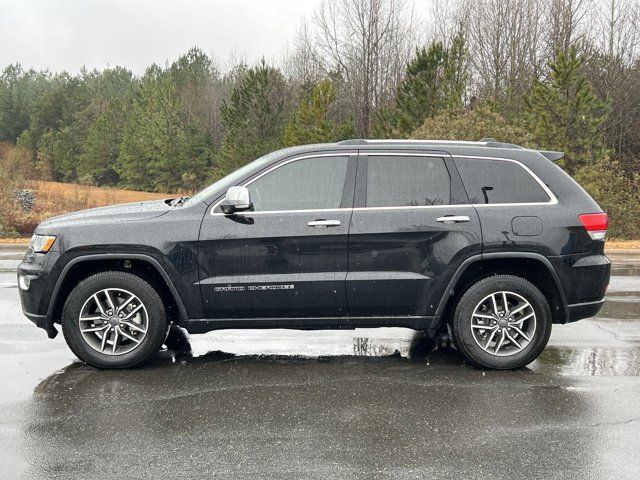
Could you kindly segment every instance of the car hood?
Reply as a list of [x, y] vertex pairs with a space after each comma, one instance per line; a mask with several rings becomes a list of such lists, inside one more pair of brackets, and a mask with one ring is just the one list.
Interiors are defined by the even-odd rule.
[[150, 219], [161, 216], [172, 208], [166, 200], [152, 200], [154, 201], [137, 202], [89, 209], [75, 212], [50, 218], [41, 223], [38, 228], [39, 233], [49, 229], [70, 226], [76, 226], [100, 223], [136, 221]]

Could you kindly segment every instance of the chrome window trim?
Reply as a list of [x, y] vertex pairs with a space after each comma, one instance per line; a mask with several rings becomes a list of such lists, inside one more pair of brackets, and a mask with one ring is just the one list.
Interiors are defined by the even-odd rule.
[[[310, 154], [293, 157], [290, 159], [272, 166], [254, 178], [240, 185], [246, 187], [265, 175], [281, 167], [293, 162], [310, 158], [331, 157], [347, 157], [347, 161], [349, 156], [358, 155], [357, 150], [340, 151], [342, 150], [332, 153]], [[288, 213], [311, 212], [328, 212], [352, 210], [351, 208], [336, 208], [334, 209], [320, 209], [298, 210], [281, 210], [250, 212], [238, 212], [237, 215], [248, 214], [253, 215], [270, 213]], [[215, 209], [223, 202], [224, 197], [211, 208], [211, 215], [218, 215], [225, 216], [228, 215], [221, 212], [215, 212]]]
[[541, 206], [554, 205], [558, 204], [557, 198], [549, 188], [541, 180], [533, 171], [521, 162], [516, 160], [497, 157], [466, 155], [452, 155], [446, 152], [438, 153], [430, 153], [410, 152], [406, 153], [398, 152], [371, 152], [361, 151], [360, 154], [368, 156], [422, 156], [443, 158], [443, 155], [447, 155], [454, 159], [459, 158], [494, 160], [509, 162], [517, 164], [521, 167], [538, 183], [548, 196], [550, 200], [546, 202], [530, 202], [508, 203], [482, 204], [471, 203], [469, 204], [445, 205], [423, 206], [377, 207], [359, 207], [352, 209], [355, 211], [389, 209], [406, 209], [443, 208], [452, 207], [459, 208], [463, 206], [484, 207], [526, 206]]
[[[446, 152], [438, 153], [406, 152], [387, 152], [381, 151], [373, 152], [349, 150], [347, 151], [337, 151], [333, 153], [311, 154], [297, 156], [269, 168], [256, 177], [243, 184], [245, 187], [274, 170], [295, 161], [311, 158], [325, 157], [358, 156], [417, 156], [442, 158], [447, 155], [454, 159], [459, 158], [491, 160], [505, 161], [519, 165], [536, 181], [550, 198], [549, 202], [528, 202], [512, 203], [476, 204], [478, 203], [416, 206], [365, 207], [322, 209], [261, 211], [257, 212], [238, 212], [237, 215], [254, 215], [296, 213], [339, 212], [344, 211], [374, 211], [378, 210], [421, 209], [475, 207], [473, 208], [527, 206], [549, 206], [558, 204], [557, 198], [542, 180], [529, 168], [520, 161], [506, 158], [469, 155], [451, 155]], [[223, 202], [224, 198], [212, 206], [210, 215], [217, 216], [224, 216], [228, 215], [214, 210]]]

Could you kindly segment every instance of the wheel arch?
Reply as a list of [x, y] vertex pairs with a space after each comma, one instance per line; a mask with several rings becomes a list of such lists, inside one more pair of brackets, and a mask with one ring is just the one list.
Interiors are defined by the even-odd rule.
[[149, 255], [141, 254], [93, 254], [75, 257], [66, 264], [58, 278], [52, 293], [47, 312], [47, 321], [52, 329], [54, 323], [59, 323], [60, 316], [67, 296], [76, 285], [85, 278], [97, 272], [108, 270], [120, 270], [139, 275], [158, 289], [167, 309], [169, 321], [183, 324], [188, 318], [185, 307], [174, 285], [166, 271], [158, 261]]
[[450, 281], [437, 308], [435, 323], [431, 330], [436, 330], [449, 321], [456, 302], [469, 286], [478, 281], [489, 276], [499, 274], [512, 274], [529, 280], [538, 288], [549, 301], [552, 314], [553, 323], [565, 323], [569, 317], [566, 295], [556, 272], [549, 260], [541, 254], [530, 252], [499, 252], [482, 254], [468, 258], [458, 269]]

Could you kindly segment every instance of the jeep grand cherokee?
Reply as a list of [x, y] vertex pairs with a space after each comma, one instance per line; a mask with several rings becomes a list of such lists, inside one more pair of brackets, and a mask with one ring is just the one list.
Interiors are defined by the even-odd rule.
[[39, 225], [17, 273], [24, 314], [54, 338], [59, 323], [70, 348], [81, 360], [100, 368], [127, 368], [142, 364], [162, 346], [172, 323], [194, 334], [224, 328], [272, 328], [327, 329], [392, 326], [413, 328], [431, 335], [448, 333], [461, 353], [473, 363], [486, 368], [509, 369], [531, 363], [545, 347], [553, 324], [562, 324], [595, 315], [604, 301], [611, 266], [603, 251], [608, 217], [573, 179], [552, 162], [562, 157], [560, 152], [542, 152], [488, 140], [479, 142], [350, 140], [333, 144], [310, 145], [280, 150], [255, 160], [192, 197], [98, 208], [52, 218]]

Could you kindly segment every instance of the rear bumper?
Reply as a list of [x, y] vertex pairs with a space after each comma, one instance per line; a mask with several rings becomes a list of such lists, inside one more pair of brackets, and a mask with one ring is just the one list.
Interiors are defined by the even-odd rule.
[[572, 304], [568, 305], [568, 314], [567, 323], [576, 321], [587, 318], [593, 317], [600, 311], [605, 301], [604, 296], [602, 299], [595, 301]]
[[565, 318], [557, 323], [567, 323], [595, 316], [600, 310], [605, 300], [606, 291], [609, 283], [610, 277], [611, 261], [603, 254], [577, 254], [558, 256], [549, 258], [558, 276], [559, 281], [564, 291], [566, 299]]

